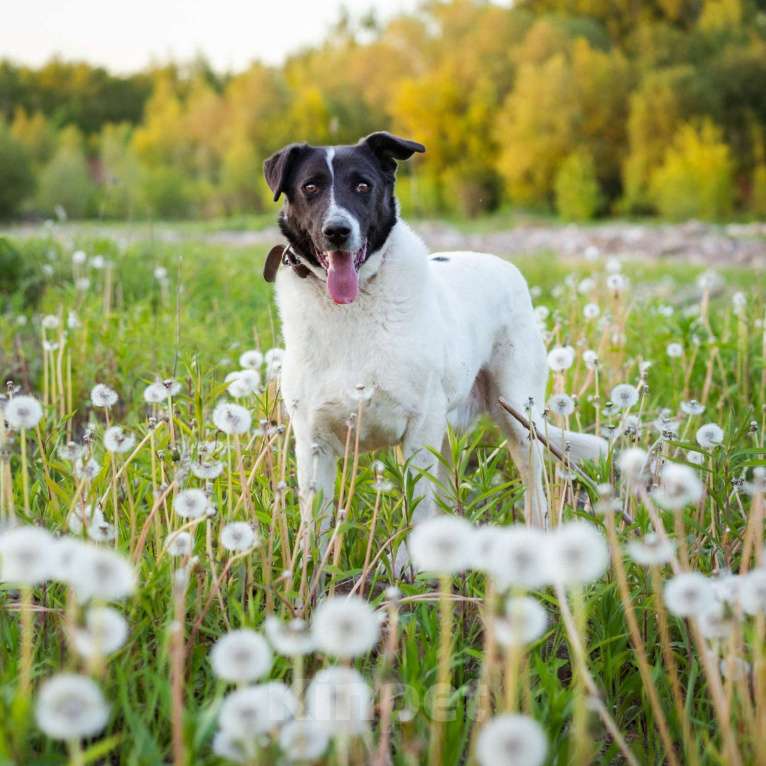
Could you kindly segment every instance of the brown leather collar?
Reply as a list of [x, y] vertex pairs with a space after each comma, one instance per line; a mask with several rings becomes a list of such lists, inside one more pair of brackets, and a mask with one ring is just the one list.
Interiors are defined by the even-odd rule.
[[299, 261], [292, 249], [289, 245], [278, 245], [271, 248], [266, 257], [263, 273], [263, 277], [267, 282], [271, 283], [275, 281], [277, 272], [281, 264], [291, 266], [298, 277], [303, 279], [311, 274], [310, 269]]

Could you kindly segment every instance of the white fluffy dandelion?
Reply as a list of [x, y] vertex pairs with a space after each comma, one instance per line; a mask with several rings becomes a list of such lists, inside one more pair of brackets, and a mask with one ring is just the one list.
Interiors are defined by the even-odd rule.
[[93, 606], [88, 609], [85, 616], [85, 628], [75, 628], [72, 638], [74, 648], [80, 656], [87, 658], [102, 657], [107, 656], [115, 652], [123, 646], [128, 636], [128, 623], [121, 613], [114, 608], [103, 606]]
[[367, 729], [372, 711], [372, 703], [370, 687], [358, 671], [347, 667], [330, 667], [317, 672], [307, 690], [306, 697], [308, 717], [319, 724], [330, 736], [348, 736], [362, 733]]
[[570, 346], [554, 347], [547, 355], [547, 360], [549, 368], [555, 372], [562, 372], [571, 367], [575, 359], [575, 350]]
[[733, 633], [736, 623], [733, 613], [730, 608], [719, 602], [714, 602], [698, 613], [697, 617], [700, 630], [705, 637], [711, 639], [722, 639], [727, 638]]
[[44, 581], [51, 575], [51, 561], [55, 542], [53, 537], [44, 529], [32, 526], [22, 526], [4, 530], [0, 535], [0, 581], [26, 585], [35, 585]]
[[62, 673], [45, 681], [41, 686], [35, 710], [37, 723], [41, 730], [49, 737], [59, 740], [78, 740], [94, 736], [104, 729], [108, 719], [109, 708], [98, 685], [90, 679], [82, 675]]
[[739, 591], [739, 597], [740, 603], [744, 612], [751, 615], [766, 614], [766, 569], [755, 569], [743, 576]]
[[308, 654], [315, 650], [315, 643], [310, 626], [304, 620], [297, 618], [284, 622], [275, 616], [270, 616], [265, 619], [264, 628], [267, 637], [273, 649], [282, 656], [296, 657]]
[[380, 625], [374, 610], [364, 599], [356, 596], [330, 597], [314, 611], [311, 628], [315, 646], [324, 653], [338, 658], [351, 658], [367, 653], [373, 648], [379, 639]]
[[610, 396], [612, 402], [622, 410], [626, 410], [634, 406], [639, 401], [639, 393], [636, 387], [629, 384], [624, 383], [616, 385], [612, 390]]
[[599, 306], [595, 303], [590, 302], [586, 304], [583, 308], [583, 315], [585, 319], [594, 319], [598, 317], [601, 312]]
[[548, 572], [543, 551], [546, 543], [545, 535], [541, 530], [520, 525], [514, 525], [498, 530], [496, 541], [491, 550], [488, 564], [489, 570], [498, 590], [504, 591], [511, 587], [533, 589], [538, 588], [548, 583]]
[[686, 414], [692, 416], [700, 415], [705, 410], [705, 406], [696, 400], [692, 399], [692, 400], [681, 402], [681, 410]]
[[216, 642], [211, 651], [210, 658], [214, 674], [223, 680], [235, 683], [240, 683], [254, 681], [266, 675], [270, 670], [272, 663], [272, 652], [266, 640], [258, 633], [249, 629], [238, 629], [225, 634]]
[[548, 407], [552, 412], [560, 417], [569, 417], [575, 412], [575, 404], [572, 397], [561, 392], [550, 397], [548, 401]]
[[144, 388], [143, 397], [146, 402], [150, 404], [159, 404], [166, 401], [170, 398], [170, 394], [162, 382], [158, 381], [150, 384]]
[[242, 353], [239, 358], [239, 363], [241, 367], [259, 371], [263, 364], [264, 360], [262, 352], [256, 349], [251, 349]]
[[260, 375], [256, 370], [250, 369], [246, 369], [228, 373], [224, 381], [228, 384], [227, 389], [229, 395], [235, 398], [241, 398], [255, 394], [260, 390]]
[[667, 345], [666, 350], [667, 356], [674, 359], [679, 358], [683, 356], [684, 350], [682, 344], [677, 342], [673, 342]]
[[195, 477], [205, 480], [212, 480], [216, 478], [222, 473], [224, 466], [221, 461], [213, 460], [199, 460], [190, 462], [190, 470]]
[[318, 722], [308, 719], [292, 720], [284, 725], [279, 735], [279, 745], [290, 762], [313, 762], [319, 759], [327, 749], [329, 742], [329, 736]]
[[119, 553], [110, 549], [90, 545], [82, 549], [70, 572], [70, 580], [80, 601], [84, 602], [90, 599], [105, 601], [119, 600], [131, 595], [135, 589], [137, 581], [136, 573], [131, 563]]
[[192, 534], [186, 530], [180, 530], [168, 534], [165, 540], [164, 547], [168, 554], [174, 557], [182, 557], [192, 555], [194, 540]]
[[212, 418], [215, 425], [218, 429], [229, 435], [242, 434], [250, 430], [252, 419], [250, 412], [245, 408], [239, 405], [228, 402], [221, 402], [214, 409]]
[[91, 391], [90, 398], [93, 406], [108, 409], [114, 406], [118, 400], [118, 395], [114, 390], [104, 384], [96, 384]]
[[707, 423], [700, 427], [696, 433], [696, 441], [703, 449], [712, 449], [719, 446], [723, 443], [724, 436], [724, 432], [716, 423]]
[[637, 448], [628, 448], [620, 453], [618, 460], [618, 466], [623, 476], [630, 482], [639, 482], [645, 475], [647, 470], [648, 460], [648, 455], [643, 449]]
[[242, 740], [251, 740], [256, 737], [277, 730], [286, 722], [293, 718], [298, 709], [298, 700], [290, 689], [281, 682], [269, 682], [263, 684], [242, 688], [230, 693], [224, 698], [219, 717], [219, 725], [222, 731]]
[[245, 764], [254, 759], [257, 753], [257, 746], [254, 739], [244, 740], [224, 730], [220, 730], [215, 733], [212, 743], [212, 750], [214, 754], [228, 761], [239, 764]]
[[537, 600], [529, 597], [514, 597], [507, 600], [505, 606], [505, 615], [495, 620], [495, 630], [498, 643], [503, 646], [519, 646], [533, 642], [542, 636], [547, 626], [548, 620], [546, 610]]
[[642, 566], [661, 566], [669, 562], [673, 559], [675, 547], [671, 541], [666, 538], [662, 538], [654, 533], [649, 533], [642, 539], [632, 540], [627, 543], [626, 548], [628, 554], [634, 562]]
[[599, 358], [597, 352], [593, 350], [589, 349], [583, 352], [583, 360], [586, 366], [590, 370], [594, 370], [598, 367], [599, 363]]
[[493, 718], [482, 728], [477, 740], [476, 756], [481, 766], [540, 766], [544, 763], [547, 751], [547, 740], [542, 728], [538, 723], [528, 716], [513, 714], [505, 714]]
[[694, 469], [686, 465], [673, 463], [666, 463], [660, 473], [660, 486], [653, 491], [653, 497], [658, 504], [667, 510], [680, 510], [688, 505], [697, 503], [701, 499], [704, 488]]
[[408, 539], [408, 547], [414, 564], [419, 570], [443, 574], [453, 574], [462, 571], [470, 566], [473, 556], [473, 526], [462, 517], [441, 515], [421, 522], [415, 526]]
[[9, 400], [5, 406], [4, 413], [5, 420], [12, 429], [17, 430], [34, 428], [42, 418], [43, 412], [41, 404], [34, 397], [26, 395], [18, 395]]
[[258, 540], [256, 533], [251, 524], [241, 521], [227, 523], [220, 532], [220, 540], [222, 547], [229, 551], [236, 552], [244, 552], [250, 550], [257, 544]]
[[604, 537], [593, 524], [582, 520], [575, 520], [561, 524], [548, 534], [545, 552], [549, 574], [552, 581], [567, 585], [579, 585], [594, 581], [603, 575], [609, 563], [609, 551]]
[[173, 502], [173, 507], [178, 516], [184, 519], [199, 519], [203, 517], [207, 514], [210, 507], [210, 500], [203, 490], [196, 488], [188, 488], [178, 493]]
[[669, 611], [676, 616], [685, 617], [695, 617], [714, 604], [714, 591], [710, 580], [701, 574], [694, 572], [687, 572], [676, 575], [666, 582], [664, 589], [664, 600]]
[[117, 425], [109, 428], [104, 432], [104, 446], [107, 451], [114, 453], [125, 453], [132, 449], [135, 444], [135, 437], [121, 426]]

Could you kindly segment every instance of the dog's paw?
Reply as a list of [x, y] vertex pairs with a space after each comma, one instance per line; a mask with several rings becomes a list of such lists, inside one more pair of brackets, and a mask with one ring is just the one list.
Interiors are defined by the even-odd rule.
[[403, 581], [412, 582], [414, 578], [412, 563], [406, 543], [401, 543], [398, 547], [393, 564], [393, 572], [395, 581]]

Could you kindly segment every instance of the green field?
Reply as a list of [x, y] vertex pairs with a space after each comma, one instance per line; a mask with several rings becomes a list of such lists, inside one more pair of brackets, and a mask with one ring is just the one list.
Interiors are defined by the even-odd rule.
[[[518, 711], [542, 724], [549, 764], [766, 764], [765, 594], [756, 606], [736, 594], [758, 587], [760, 575], [727, 579], [764, 565], [764, 420], [766, 416], [766, 291], [761, 273], [734, 268], [703, 276], [700, 268], [671, 263], [564, 261], [551, 252], [514, 259], [534, 288], [549, 347], [572, 345], [576, 358], [571, 368], [551, 376], [550, 391], [577, 395], [571, 427], [610, 434], [613, 448], [604, 464], [583, 466], [584, 477], [548, 460], [546, 478], [554, 523], [587, 520], [609, 544], [611, 564], [581, 585], [568, 581], [529, 593], [547, 612], [547, 627], [529, 645], [511, 649], [495, 646], [507, 597], [521, 595], [518, 582], [502, 595], [490, 574], [472, 568], [441, 578], [421, 572], [393, 593], [390, 546], [405, 540], [417, 489], [395, 452], [355, 458], [352, 439], [338, 483], [349, 509], [334, 527], [334, 555], [322, 564], [315, 540], [304, 556], [289, 425], [279, 407], [277, 380], [264, 378], [259, 390], [236, 400], [252, 413], [252, 428], [240, 437], [228, 438], [212, 424], [213, 407], [230, 396], [224, 379], [247, 349], [267, 350], [281, 344], [272, 290], [260, 277], [265, 248], [228, 248], [190, 239], [174, 245], [132, 237], [129, 226], [102, 240], [83, 235], [64, 241], [41, 228], [33, 239], [0, 239], [0, 372], [9, 394], [35, 396], [45, 411], [37, 427], [0, 429], [0, 514], [3, 524], [40, 525], [56, 536], [69, 534], [72, 512], [102, 500], [104, 543], [136, 563], [135, 592], [111, 603], [127, 620], [130, 635], [111, 655], [77, 650], [90, 605], [75, 598], [76, 587], [53, 575], [25, 585], [25, 572], [0, 584], [0, 763], [31, 765], [102, 763], [138, 766], [227, 763], [212, 751], [222, 700], [235, 688], [212, 673], [210, 648], [229, 630], [246, 627], [262, 633], [267, 616], [310, 619], [319, 601], [355, 591], [385, 618], [373, 649], [343, 660], [315, 650], [301, 661], [278, 655], [261, 681], [283, 681], [303, 703], [303, 691], [318, 671], [331, 665], [355, 666], [372, 689], [373, 713], [360, 735], [336, 735], [317, 764], [473, 764], [487, 717]], [[522, 487], [498, 431], [483, 423], [468, 436], [453, 436], [451, 482], [442, 490], [444, 510], [477, 525], [522, 523]], [[46, 679], [63, 672], [86, 674], [97, 682], [109, 706], [108, 721], [91, 736], [48, 738], [38, 726], [39, 689]], [[660, 591], [673, 566], [706, 574], [699, 610], [689, 619], [669, 614]], [[704, 493], [675, 512], [661, 509], [657, 491], [665, 461], [691, 465]], [[651, 532], [673, 539], [672, 563], [638, 566], [624, 546]], [[243, 764], [289, 763], [275, 728], [247, 742]], [[233, 520], [249, 522], [261, 542], [253, 550], [237, 555], [220, 543], [221, 528]], [[204, 488], [216, 513], [197, 519], [180, 518], [173, 501], [182, 489]], [[633, 446], [650, 451], [646, 472], [631, 482], [618, 467], [620, 454]], [[91, 477], [80, 478], [61, 447], [73, 440], [100, 464]], [[190, 469], [207, 441], [223, 469], [218, 478], [198, 479]], [[135, 436], [135, 446], [123, 453], [106, 451], [103, 432], [117, 423]], [[168, 402], [146, 404], [145, 386], [173, 377], [181, 388]], [[639, 402], [623, 411], [608, 402], [615, 384], [640, 387]], [[192, 554], [170, 556], [165, 538], [181, 528], [192, 534]], [[694, 434], [705, 423], [716, 423], [724, 433], [720, 446], [699, 446]], [[494, 764], [540, 764], [516, 741]], [[99, 382], [116, 391], [120, 399], [108, 409], [92, 405], [90, 391]], [[585, 366], [584, 351], [598, 352], [598, 370]], [[0, 556], [10, 557], [7, 530], [0, 537]], [[705, 404], [702, 414], [687, 415], [691, 399]], [[667, 354], [675, 342], [683, 347], [680, 357]], [[76, 250], [87, 254], [84, 264], [72, 261]], [[450, 692], [434, 685], [449, 677]], [[625, 281], [608, 278], [618, 267]]]

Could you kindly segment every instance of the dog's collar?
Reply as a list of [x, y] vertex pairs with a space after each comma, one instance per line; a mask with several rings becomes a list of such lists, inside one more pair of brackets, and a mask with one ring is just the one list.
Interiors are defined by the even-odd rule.
[[308, 277], [312, 272], [306, 265], [301, 262], [299, 258], [290, 245], [278, 245], [271, 248], [266, 257], [263, 273], [264, 279], [270, 283], [275, 281], [278, 268], [283, 264], [291, 267], [297, 276], [302, 279]]

